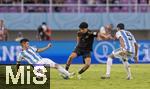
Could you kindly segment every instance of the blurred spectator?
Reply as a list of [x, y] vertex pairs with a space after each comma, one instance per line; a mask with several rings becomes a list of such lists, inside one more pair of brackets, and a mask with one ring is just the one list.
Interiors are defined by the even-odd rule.
[[26, 6], [24, 7], [25, 11], [30, 12], [35, 12], [36, 8], [32, 6]]
[[4, 3], [2, 2], [4, 1], [0, 0], [0, 4]]
[[50, 8], [49, 7], [41, 6], [25, 6], [24, 8], [25, 12], [48, 12], [48, 10], [46, 10]]
[[33, 4], [34, 2], [34, 0], [24, 0], [24, 3], [27, 4]]
[[42, 0], [43, 5], [44, 4], [48, 4], [49, 2], [49, 0]]
[[12, 2], [12, 0], [2, 0], [2, 3], [5, 4], [11, 4]]
[[115, 0], [114, 3], [115, 4], [117, 5], [119, 9], [122, 9], [123, 6], [120, 6], [120, 0]]
[[42, 41], [45, 40], [51, 40], [51, 31], [45, 22], [43, 22], [42, 25], [41, 24], [38, 28], [38, 35], [37, 33], [38, 37], [38, 40]]
[[82, 0], [81, 3], [84, 4], [89, 4], [90, 5], [97, 4], [99, 2], [96, 0]]
[[137, 3], [140, 4], [149, 4], [149, 2], [150, 0], [137, 0]]
[[16, 36], [15, 41], [19, 42], [20, 40], [24, 38], [22, 32], [20, 32], [17, 34], [17, 38]]
[[21, 0], [12, 0], [12, 4], [17, 4], [21, 3]]
[[94, 6], [90, 6], [92, 12], [93, 10], [94, 12], [95, 7], [96, 9], [96, 4], [97, 4], [99, 3], [95, 0], [87, 0], [87, 4], [89, 5], [93, 5]]
[[118, 10], [121, 10], [122, 8], [122, 6], [120, 6], [120, 0], [109, 0], [108, 3], [111, 4], [117, 4], [114, 6], [110, 6], [110, 10], [113, 10], [114, 8], [118, 8]]
[[87, 0], [87, 3], [91, 5], [96, 4], [97, 4], [97, 1], [95, 0]]
[[34, 0], [34, 3], [39, 4], [44, 4], [49, 3], [49, 0]]
[[21, 3], [21, 0], [0, 0], [0, 3], [7, 4], [16, 4]]
[[100, 1], [102, 4], [106, 4], [107, 2], [107, 0], [102, 0]]
[[85, 4], [87, 4], [87, 0], [81, 0], [80, 3]]
[[117, 0], [108, 0], [108, 3], [111, 4], [115, 4], [115, 1]]
[[40, 12], [46, 12], [46, 7], [40, 7], [36, 8], [37, 10], [35, 11]]
[[[61, 4], [64, 4], [65, 3], [64, 0], [52, 0], [53, 5], [54, 4], [59, 4], [57, 5]], [[62, 6], [54, 6], [54, 11], [57, 12], [61, 12], [62, 8]]]
[[141, 2], [141, 0], [137, 0], [137, 3], [140, 4]]
[[4, 21], [2, 20], [0, 20], [0, 41], [7, 41], [8, 37], [8, 32], [4, 25]]
[[24, 3], [29, 4], [34, 4], [32, 3], [37, 4], [45, 4], [49, 3], [49, 0], [24, 0]]
[[[50, 8], [49, 7], [43, 6], [28, 6], [26, 5], [24, 8], [26, 12], [48, 12], [46, 11]], [[49, 2], [49, 0], [25, 0], [24, 3], [26, 4], [48, 4]]]

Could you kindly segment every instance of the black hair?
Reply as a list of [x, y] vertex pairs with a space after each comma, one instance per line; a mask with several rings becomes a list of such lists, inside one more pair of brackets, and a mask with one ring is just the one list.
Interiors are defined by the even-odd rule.
[[119, 23], [117, 26], [117, 28], [124, 29], [124, 24], [123, 23]]
[[29, 42], [29, 40], [25, 38], [23, 39], [22, 40], [21, 38], [20, 43], [26, 42]]
[[81, 24], [80, 22], [79, 28], [88, 28], [88, 23], [84, 22], [82, 22]]

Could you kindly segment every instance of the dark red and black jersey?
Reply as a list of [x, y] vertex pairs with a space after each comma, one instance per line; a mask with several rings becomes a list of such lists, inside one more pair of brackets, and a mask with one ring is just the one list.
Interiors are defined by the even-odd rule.
[[76, 48], [78, 48], [82, 50], [87, 50], [92, 51], [93, 41], [94, 43], [94, 37], [97, 37], [98, 33], [97, 32], [93, 32], [89, 30], [85, 33], [80, 33], [82, 32], [78, 31], [77, 34], [79, 38], [79, 42]]

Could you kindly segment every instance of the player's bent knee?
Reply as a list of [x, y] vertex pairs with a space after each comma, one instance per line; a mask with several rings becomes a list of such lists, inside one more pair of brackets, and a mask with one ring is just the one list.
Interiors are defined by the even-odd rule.
[[115, 55], [111, 54], [107, 57], [114, 58], [114, 56]]
[[69, 59], [72, 59], [76, 57], [76, 55], [75, 54], [71, 54], [69, 57]]

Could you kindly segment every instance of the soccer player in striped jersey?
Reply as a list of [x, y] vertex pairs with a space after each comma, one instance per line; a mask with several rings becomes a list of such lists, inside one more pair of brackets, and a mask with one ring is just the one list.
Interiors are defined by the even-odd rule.
[[107, 65], [106, 76], [102, 76], [101, 78], [104, 79], [108, 79], [110, 78], [110, 74], [112, 63], [112, 59], [114, 58], [118, 58], [122, 60], [120, 61], [122, 61], [125, 68], [127, 72], [127, 78], [128, 80], [132, 79], [131, 75], [130, 68], [128, 61], [129, 58], [134, 58], [135, 62], [139, 61], [138, 60], [138, 56], [137, 58], [138, 54], [138, 45], [133, 35], [128, 31], [124, 30], [124, 25], [123, 23], [119, 23], [117, 26], [116, 38], [119, 39], [120, 45], [121, 47], [118, 49], [113, 51], [111, 55], [109, 55], [107, 61]]
[[38, 49], [29, 45], [29, 40], [27, 39], [23, 39], [20, 41], [21, 47], [22, 45], [22, 50], [17, 57], [17, 70], [20, 71], [18, 70], [20, 65], [20, 61], [24, 60], [28, 62], [30, 64], [36, 69], [35, 67], [39, 65], [42, 66], [53, 68], [57, 69], [61, 74], [66, 75], [64, 76], [63, 77], [68, 79], [69, 77], [73, 76], [73, 73], [70, 73], [67, 71], [61, 66], [54, 62], [50, 59], [46, 58], [42, 58], [38, 53], [39, 52], [41, 52], [51, 47], [51, 46], [50, 42], [46, 47], [40, 48]]

